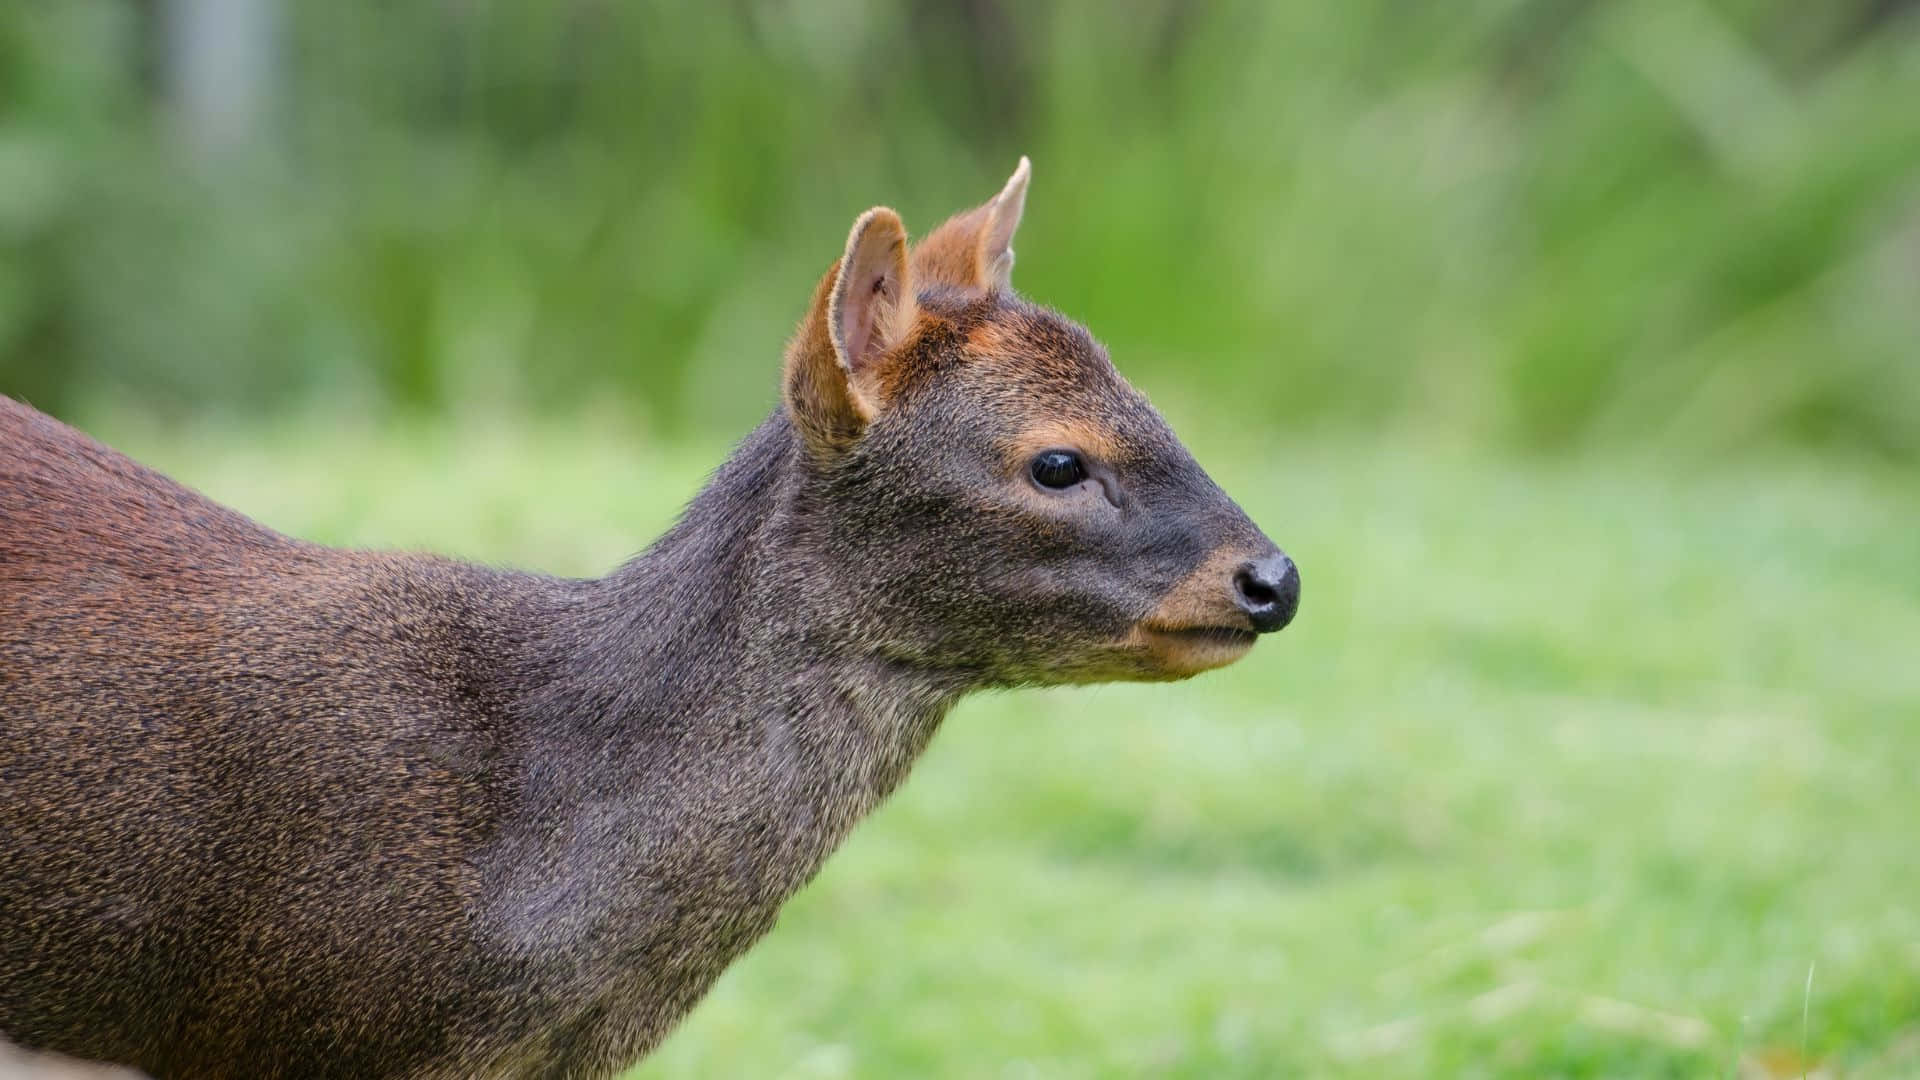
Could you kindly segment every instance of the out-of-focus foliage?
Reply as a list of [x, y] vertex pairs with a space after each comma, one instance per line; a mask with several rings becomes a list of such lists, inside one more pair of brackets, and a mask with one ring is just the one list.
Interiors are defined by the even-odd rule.
[[1233, 4], [883, 0], [689, 5], [575, 0], [283, 3], [265, 124], [245, 147], [194, 153], [171, 107], [163, 0], [66, 0], [0, 6], [0, 389], [51, 406], [132, 395], [156, 411], [251, 411], [298, 402], [345, 410], [576, 409], [602, 397], [667, 427], [737, 427], [772, 401], [778, 348], [858, 211], [885, 201], [919, 231], [993, 192], [1022, 151], [1036, 160], [1018, 284], [1088, 323], [1138, 382], [1246, 426], [1379, 425], [1446, 441], [1540, 446], [1649, 440], [1711, 451], [1795, 440], [1920, 457], [1920, 19], [1896, 0], [1484, 0], [1463, 4]]

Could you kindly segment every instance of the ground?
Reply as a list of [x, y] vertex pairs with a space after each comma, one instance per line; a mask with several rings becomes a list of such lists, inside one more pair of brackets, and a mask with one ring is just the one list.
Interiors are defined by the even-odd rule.
[[[862, 829], [636, 1077], [1415, 1077], [1920, 1075], [1920, 484], [1874, 466], [1788, 457], [1713, 467], [1660, 456], [1521, 462], [1351, 441], [1289, 448], [1218, 440], [1195, 446], [1200, 458], [1303, 567], [1301, 617], [1236, 667], [1183, 684], [995, 695], [957, 708], [906, 787]], [[335, 543], [427, 548], [560, 573], [601, 572], [661, 530], [722, 450], [657, 447], [593, 426], [345, 431], [320, 425], [163, 433], [107, 424], [115, 442], [282, 530]]]

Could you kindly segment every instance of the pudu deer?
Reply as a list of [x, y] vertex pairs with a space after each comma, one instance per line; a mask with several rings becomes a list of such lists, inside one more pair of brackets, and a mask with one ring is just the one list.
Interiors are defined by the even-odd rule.
[[1009, 275], [1030, 172], [1025, 158], [997, 198], [949, 220], [914, 247], [892, 209], [861, 214], [785, 351], [782, 400], [652, 547], [600, 580], [567, 580], [416, 555], [329, 549], [279, 535], [23, 405], [0, 396], [0, 1034], [37, 1050], [133, 1066], [157, 1077], [608, 1077], [644, 1057], [755, 939], [855, 824], [898, 785], [956, 699], [978, 688], [1183, 678], [1233, 662], [1295, 615], [1300, 581], [1293, 564], [1208, 477], [1085, 329], [1013, 292]]

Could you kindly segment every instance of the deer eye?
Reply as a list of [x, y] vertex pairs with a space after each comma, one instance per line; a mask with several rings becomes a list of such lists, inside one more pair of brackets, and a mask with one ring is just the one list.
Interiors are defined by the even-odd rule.
[[1087, 475], [1085, 464], [1078, 454], [1063, 450], [1049, 450], [1041, 453], [1034, 458], [1030, 467], [1030, 472], [1035, 482], [1044, 488], [1061, 489], [1071, 488], [1085, 479]]

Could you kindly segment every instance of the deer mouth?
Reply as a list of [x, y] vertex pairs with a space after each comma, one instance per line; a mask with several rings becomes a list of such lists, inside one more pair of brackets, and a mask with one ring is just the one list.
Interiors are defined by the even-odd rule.
[[1251, 646], [1258, 638], [1255, 632], [1243, 628], [1220, 626], [1176, 627], [1143, 626], [1146, 633], [1196, 645], [1238, 646], [1243, 647]]
[[1176, 626], [1143, 623], [1137, 624], [1129, 636], [1129, 644], [1141, 650], [1165, 677], [1182, 678], [1235, 662], [1251, 649], [1258, 635], [1250, 629], [1220, 625]]

